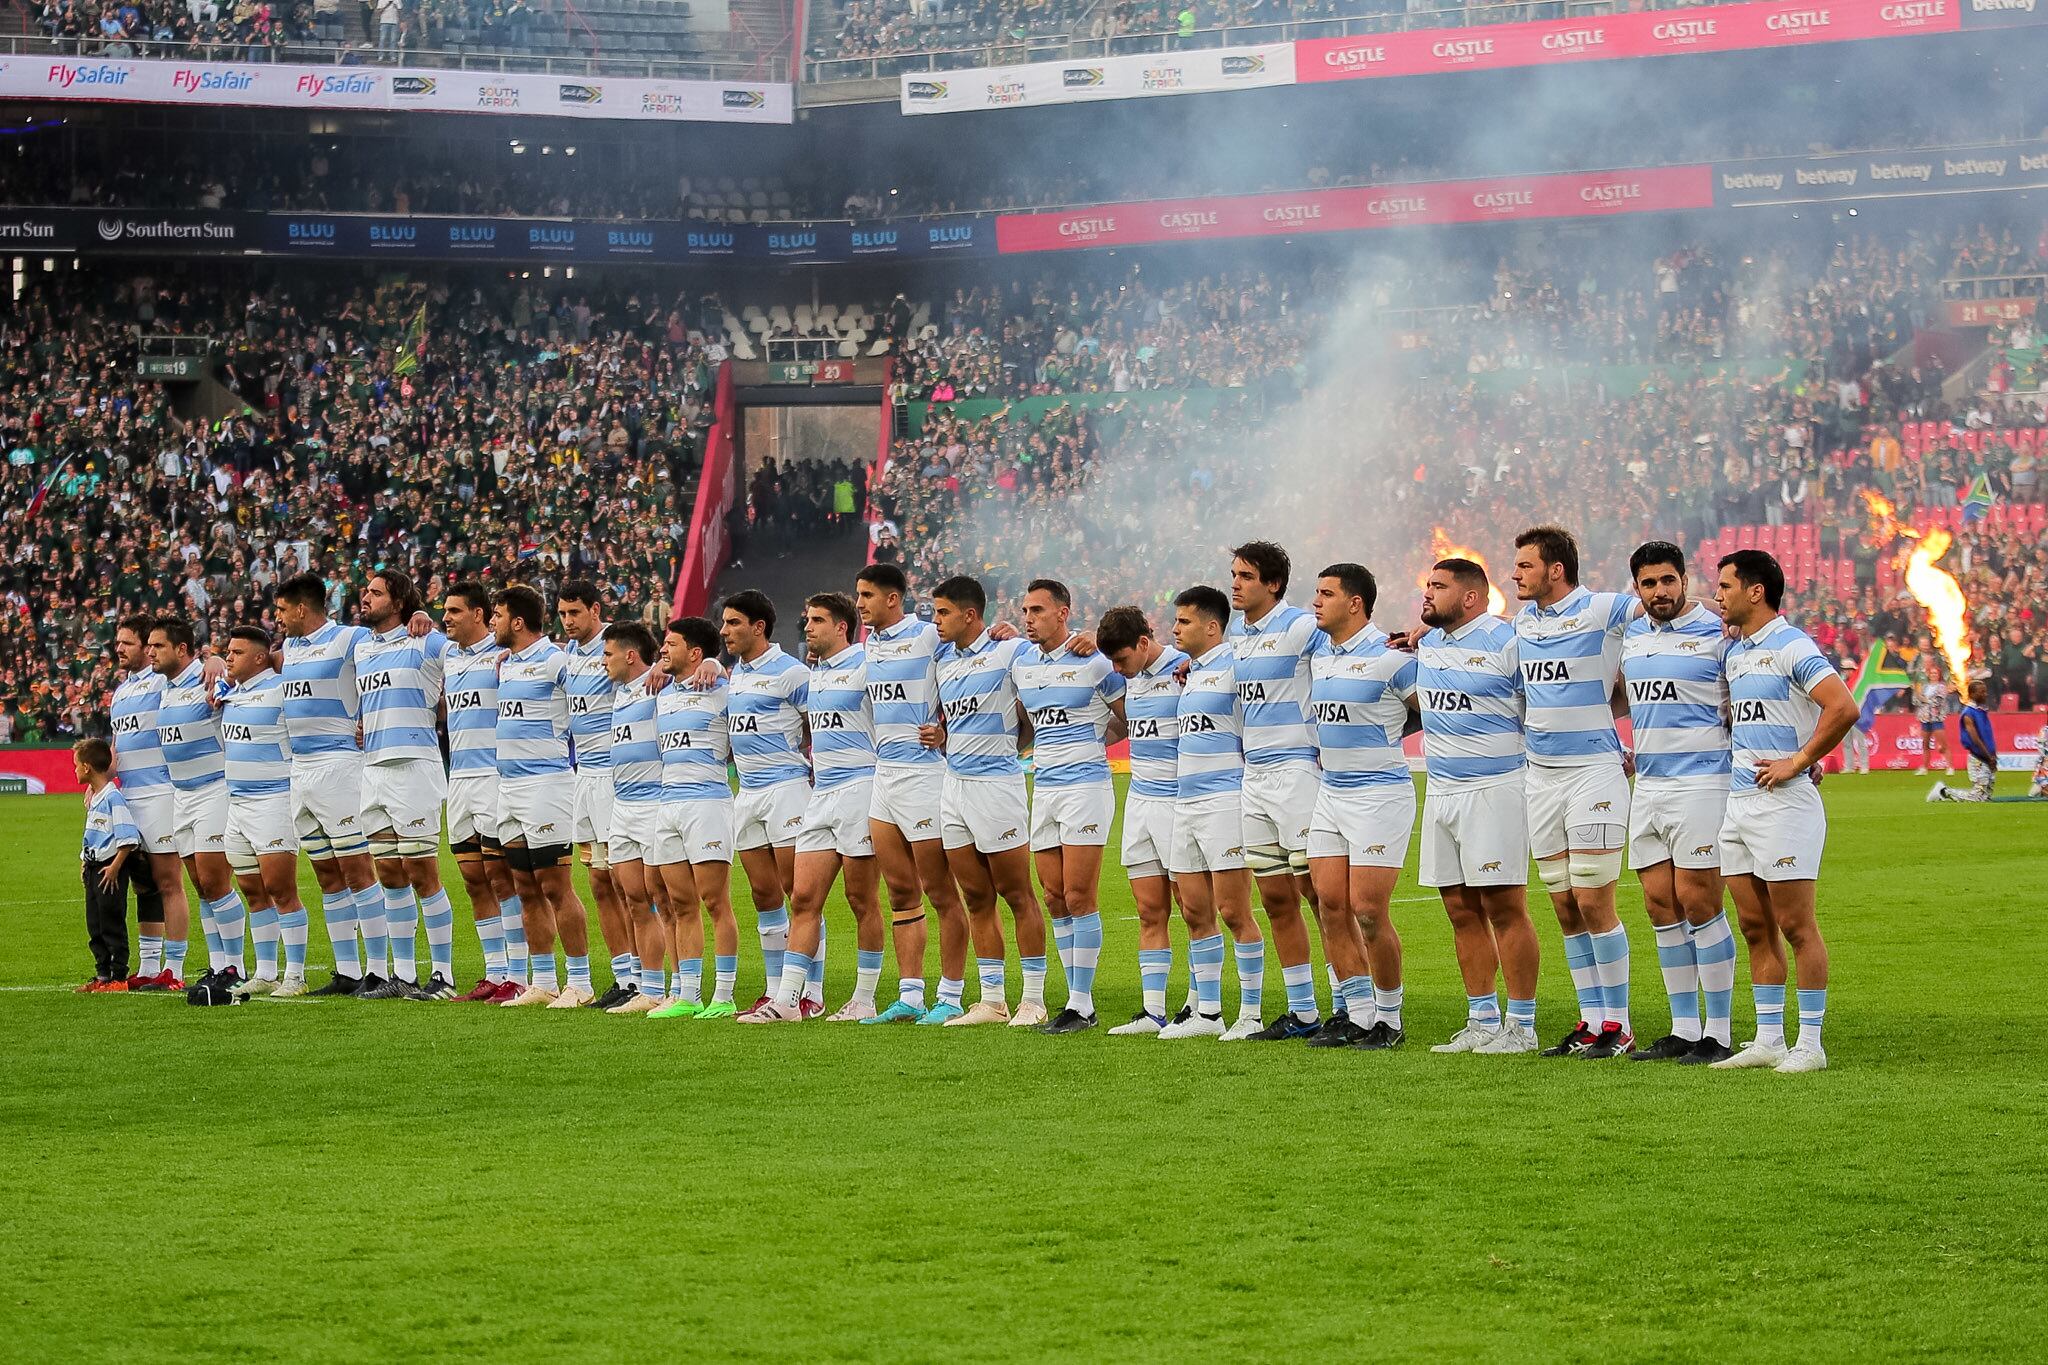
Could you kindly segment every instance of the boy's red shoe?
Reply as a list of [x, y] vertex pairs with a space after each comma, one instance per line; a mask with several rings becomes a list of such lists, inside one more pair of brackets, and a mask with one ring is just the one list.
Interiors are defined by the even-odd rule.
[[129, 988], [126, 979], [110, 979], [99, 984], [99, 992], [104, 993], [126, 993]]

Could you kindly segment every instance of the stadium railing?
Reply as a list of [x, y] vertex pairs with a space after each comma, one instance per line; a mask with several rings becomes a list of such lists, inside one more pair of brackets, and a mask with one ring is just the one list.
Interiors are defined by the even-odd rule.
[[661, 79], [786, 81], [788, 64], [787, 54], [769, 52], [741, 57], [660, 58], [619, 55], [545, 54], [517, 49], [465, 48], [460, 50], [404, 49], [395, 62], [362, 47], [335, 43], [288, 43], [269, 46], [229, 43], [171, 44], [129, 40], [133, 56], [111, 57], [103, 40], [57, 38], [31, 34], [0, 34], [0, 53], [39, 59], [202, 61], [375, 67], [394, 66], [438, 69]]
[[1456, 8], [1345, 18], [1325, 18], [1203, 28], [1183, 37], [1176, 29], [1096, 37], [1055, 33], [1008, 37], [991, 44], [858, 57], [806, 58], [806, 80], [817, 83], [886, 80], [905, 74], [1213, 48], [1265, 45], [1300, 40], [1470, 27], [1527, 20], [1603, 16], [1621, 11], [1690, 8], [1702, 0], [1646, 0], [1624, 5], [1611, 0], [1550, 0], [1546, 3], [1473, 4]]

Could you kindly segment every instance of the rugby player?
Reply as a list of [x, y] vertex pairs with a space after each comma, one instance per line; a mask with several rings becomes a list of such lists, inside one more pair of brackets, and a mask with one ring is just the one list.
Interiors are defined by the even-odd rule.
[[[313, 996], [347, 996], [382, 985], [379, 974], [387, 949], [384, 903], [361, 822], [362, 753], [358, 740], [359, 696], [354, 664], [354, 649], [368, 631], [329, 619], [327, 583], [316, 574], [302, 573], [283, 580], [273, 592], [277, 618], [285, 634], [280, 657], [287, 732], [291, 742], [293, 820], [300, 846], [312, 864], [321, 899], [321, 910], [335, 957], [334, 975]], [[357, 947], [358, 928], [363, 936], [363, 951]]]
[[[944, 646], [937, 657], [941, 718], [920, 726], [920, 742], [933, 749], [944, 748], [946, 769], [940, 806], [941, 834], [951, 871], [961, 890], [976, 952], [981, 998], [963, 1014], [944, 1021], [947, 1027], [1006, 1022], [1015, 1027], [1035, 1027], [1049, 1021], [1043, 1004], [1046, 926], [1032, 882], [1028, 810], [1020, 747], [1020, 725], [1026, 725], [1013, 670], [1029, 646], [1023, 639], [994, 639], [985, 623], [986, 593], [979, 581], [958, 575], [940, 583], [933, 591], [933, 623]], [[998, 894], [1013, 914], [1023, 979], [1023, 995], [1014, 1017], [1006, 1000], [1006, 947], [995, 907]]]
[[[1859, 713], [1845, 683], [1809, 637], [1779, 614], [1785, 580], [1778, 562], [1766, 552], [1745, 548], [1721, 558], [1717, 595], [1724, 619], [1740, 636], [1727, 650], [1726, 673], [1733, 716], [1731, 789], [1721, 834], [1721, 863], [1748, 947], [1758, 1035], [1738, 1052], [1712, 1064], [1721, 1069], [1769, 1067], [1788, 1073], [1818, 1072], [1828, 1065], [1822, 1039], [1829, 971], [1828, 950], [1816, 919], [1816, 884], [1826, 837], [1826, 810], [1808, 772], [1839, 744]], [[1789, 1050], [1783, 1038], [1787, 943], [1796, 964], [1799, 1034]]]
[[[415, 637], [407, 625], [425, 604], [410, 578], [398, 570], [385, 569], [372, 574], [361, 593], [358, 616], [370, 633], [356, 642], [353, 659], [364, 741], [362, 821], [380, 886], [394, 965], [387, 981], [362, 998], [441, 1001], [455, 998], [453, 958], [453, 906], [440, 882], [439, 851], [447, 783], [436, 722], [442, 702], [447, 637], [436, 629]], [[416, 970], [417, 927], [423, 919], [430, 950], [431, 975], [421, 983]]]
[[162, 754], [157, 715], [165, 679], [150, 664], [149, 639], [154, 620], [144, 613], [122, 617], [114, 637], [114, 656], [123, 674], [112, 694], [109, 718], [118, 784], [140, 835], [140, 853], [148, 859], [148, 875], [135, 877], [139, 947], [137, 970], [125, 983], [131, 991], [183, 990], [182, 970], [189, 938], [189, 905], [173, 832], [173, 788]]
[[[680, 680], [697, 678], [706, 659], [715, 660], [721, 644], [718, 627], [704, 617], [671, 620], [663, 641], [663, 664], [671, 683], [660, 691], [657, 704], [657, 731], [663, 786], [653, 840], [642, 859], [659, 876], [664, 905], [675, 917], [674, 940], [678, 982], [665, 1004], [648, 1015], [655, 1019], [719, 1019], [735, 1017], [734, 993], [737, 971], [737, 928], [730, 897], [730, 874], [735, 824], [734, 802], [726, 771], [730, 756], [727, 686], [721, 677], [706, 685], [686, 686]], [[704, 918], [712, 922], [715, 979], [712, 1000], [702, 998]]]
[[1579, 547], [1573, 535], [1559, 527], [1542, 524], [1517, 536], [1513, 580], [1524, 607], [1513, 617], [1524, 683], [1528, 831], [1538, 871], [1556, 911], [1582, 1016], [1571, 1031], [1541, 1055], [1604, 1059], [1627, 1055], [1633, 1046], [1628, 1009], [1630, 974], [1629, 942], [1614, 905], [1629, 817], [1630, 791], [1613, 709], [1619, 680], [1622, 634], [1639, 607], [1633, 594], [1592, 593], [1579, 584]]
[[1311, 709], [1321, 761], [1321, 784], [1310, 823], [1309, 857], [1325, 954], [1338, 980], [1337, 1011], [1308, 1045], [1382, 1050], [1402, 1045], [1402, 948], [1389, 914], [1392, 893], [1405, 859], [1415, 820], [1415, 788], [1401, 743], [1415, 704], [1417, 668], [1414, 656], [1390, 649], [1387, 635], [1370, 623], [1378, 592], [1372, 573], [1357, 563], [1336, 563], [1322, 570], [1313, 593], [1314, 620], [1328, 642], [1312, 661]]
[[856, 922], [857, 970], [855, 992], [831, 1020], [854, 1023], [876, 1017], [875, 994], [882, 966], [884, 933], [877, 902], [877, 875], [870, 822], [875, 759], [872, 713], [866, 690], [865, 650], [851, 641], [859, 619], [855, 604], [842, 593], [822, 593], [806, 598], [803, 621], [806, 648], [812, 662], [807, 688], [806, 715], [813, 772], [812, 791], [796, 846], [790, 932], [782, 976], [769, 1003], [741, 1016], [741, 1022], [783, 1022], [801, 1020], [804, 991], [823, 966], [817, 960], [824, 933], [823, 904], [843, 870], [847, 901]]
[[[872, 712], [877, 757], [870, 822], [878, 869], [888, 890], [899, 975], [899, 998], [867, 1023], [945, 1023], [961, 1014], [969, 934], [964, 910], [948, 864], [939, 826], [945, 757], [920, 741], [921, 728], [938, 715], [936, 654], [940, 643], [935, 627], [907, 613], [908, 580], [895, 564], [866, 565], [856, 578], [856, 606], [869, 633], [864, 643], [866, 685]], [[928, 898], [939, 923], [940, 977], [936, 1001], [927, 1008], [924, 968], [927, 939], [923, 902]]]
[[[291, 814], [289, 742], [283, 719], [282, 680], [272, 667], [272, 643], [267, 631], [245, 626], [231, 629], [226, 646], [227, 677], [231, 685], [219, 708], [227, 790], [227, 819], [223, 849], [249, 911], [249, 925], [256, 958], [255, 974], [242, 988], [243, 997], [292, 998], [306, 994], [305, 963], [310, 921], [297, 891], [297, 839]], [[279, 941], [285, 956], [282, 977], [279, 970]]]
[[517, 892], [499, 838], [499, 784], [496, 744], [499, 668], [505, 652], [490, 626], [492, 608], [488, 590], [477, 580], [459, 580], [448, 589], [443, 602], [443, 625], [451, 644], [444, 658], [444, 702], [449, 754], [447, 823], [450, 845], [469, 898], [485, 961], [482, 976], [462, 1000], [503, 1005], [516, 998], [526, 987], [529, 968], [521, 898]]
[[1020, 652], [1013, 670], [1017, 692], [1030, 722], [1034, 741], [1030, 843], [1069, 991], [1063, 1009], [1042, 1027], [1044, 1032], [1062, 1036], [1096, 1027], [1093, 986], [1104, 935], [1097, 896], [1102, 857], [1115, 816], [1115, 797], [1105, 748], [1125, 735], [1124, 679], [1096, 646], [1084, 656], [1075, 652], [1071, 593], [1064, 583], [1042, 578], [1028, 583], [1021, 610], [1028, 647]]
[[[721, 619], [721, 638], [736, 660], [727, 686], [731, 749], [741, 788], [735, 807], [735, 845], [751, 891], [764, 961], [764, 988], [749, 1011], [768, 1003], [781, 982], [788, 939], [787, 895], [795, 880], [796, 845], [811, 795], [805, 714], [810, 670], [771, 641], [777, 617], [773, 603], [759, 591], [745, 590], [724, 600]], [[822, 1012], [823, 923], [820, 919], [820, 940], [805, 964], [807, 973], [816, 972], [815, 988], [808, 977], [799, 1008], [805, 1018]]]
[[1690, 599], [1684, 554], [1670, 542], [1651, 541], [1632, 552], [1629, 568], [1644, 612], [1626, 628], [1621, 665], [1631, 719], [1636, 777], [1630, 816], [1630, 863], [1641, 882], [1672, 1016], [1671, 1033], [1633, 1052], [1637, 1061], [1674, 1060], [1687, 1064], [1707, 1064], [1730, 1055], [1730, 1019], [1736, 947], [1723, 910], [1719, 839], [1727, 802], [1731, 760], [1724, 661], [1727, 645], [1723, 621]]
[[[1175, 597], [1175, 644], [1191, 660], [1178, 698], [1175, 814], [1169, 863], [1190, 935], [1190, 973], [1197, 994], [1196, 1010], [1158, 1030], [1163, 1041], [1205, 1036], [1240, 1041], [1261, 1029], [1258, 994], [1264, 947], [1251, 905], [1251, 881], [1245, 858], [1243, 789], [1243, 707], [1236, 673], [1237, 655], [1227, 636], [1230, 602], [1219, 589], [1199, 584]], [[1227, 1030], [1222, 1022], [1221, 984], [1224, 944], [1219, 917], [1236, 942], [1241, 1008], [1237, 1019]]]
[[[1307, 849], [1310, 822], [1319, 789], [1314, 731], [1308, 711], [1313, 656], [1328, 643], [1311, 614], [1284, 601], [1292, 566], [1286, 551], [1270, 541], [1250, 541], [1232, 550], [1231, 603], [1243, 614], [1233, 631], [1237, 682], [1243, 701], [1245, 861], [1255, 877], [1282, 970], [1288, 1009], [1248, 1036], [1261, 1041], [1305, 1038], [1317, 1032], [1320, 1022], [1307, 928], [1300, 906], [1304, 897], [1313, 900]], [[1260, 1002], [1263, 973], [1263, 943], [1256, 963], [1246, 959], [1240, 943], [1240, 983], [1255, 1013]]]
[[192, 991], [211, 986], [232, 994], [242, 984], [243, 942], [246, 908], [234, 885], [225, 849], [228, 814], [228, 794], [216, 690], [196, 656], [192, 626], [180, 618], [159, 617], [152, 626], [149, 641], [154, 668], [165, 678], [157, 715], [161, 746], [173, 789], [173, 834], [179, 854], [200, 897], [202, 929], [209, 951], [209, 970], [192, 983]]
[[608, 677], [615, 689], [610, 698], [609, 775], [612, 785], [604, 856], [633, 932], [635, 978], [606, 1009], [613, 1014], [650, 1013], [664, 1003], [664, 963], [673, 939], [673, 917], [665, 913], [666, 895], [651, 883], [645, 859], [658, 827], [663, 776], [658, 727], [659, 690], [665, 679], [655, 666], [660, 652], [652, 631], [640, 623], [629, 621], [609, 624], [604, 630], [603, 657]]
[[[1126, 681], [1125, 710], [1128, 726], [1130, 775], [1122, 824], [1121, 862], [1131, 887], [1139, 923], [1139, 960], [1142, 1008], [1126, 1023], [1109, 1029], [1111, 1035], [1156, 1035], [1167, 1026], [1166, 997], [1172, 958], [1169, 917], [1173, 908], [1172, 876], [1168, 869], [1173, 855], [1181, 672], [1189, 657], [1176, 647], [1160, 645], [1142, 609], [1122, 605], [1106, 611], [1096, 629], [1097, 645]], [[1176, 1019], [1193, 1017], [1196, 995], [1190, 978], [1188, 1001]]]
[[589, 876], [601, 933], [610, 956], [613, 984], [591, 1006], [607, 1009], [624, 1002], [637, 987], [636, 922], [626, 910], [609, 865], [608, 846], [615, 787], [610, 769], [614, 686], [606, 661], [606, 623], [603, 617], [603, 598], [598, 586], [586, 580], [572, 580], [562, 586], [557, 599], [557, 611], [565, 638], [563, 649], [570, 656], [569, 703], [575, 777], [574, 841]]
[[[499, 834], [523, 908], [530, 951], [530, 984], [504, 1007], [578, 1008], [594, 1000], [588, 956], [587, 913], [574, 888], [570, 859], [574, 801], [568, 710], [569, 657], [545, 635], [546, 606], [532, 587], [520, 585], [499, 590], [492, 597], [494, 635], [507, 652], [500, 662], [496, 756], [499, 773]], [[554, 950], [558, 934], [566, 956], [567, 982], [558, 988]]]
[[[1415, 642], [1426, 783], [1421, 821], [1420, 882], [1439, 891], [1453, 927], [1456, 952], [1468, 999], [1467, 1024], [1432, 1052], [1503, 1054], [1534, 1052], [1539, 949], [1526, 904], [1529, 840], [1524, 790], [1523, 683], [1515, 628], [1488, 611], [1488, 578], [1483, 566], [1455, 556], [1438, 560], [1425, 577], [1422, 624], [1429, 629]], [[1500, 1016], [1495, 974], [1505, 981], [1509, 1000], [1506, 1020]]]

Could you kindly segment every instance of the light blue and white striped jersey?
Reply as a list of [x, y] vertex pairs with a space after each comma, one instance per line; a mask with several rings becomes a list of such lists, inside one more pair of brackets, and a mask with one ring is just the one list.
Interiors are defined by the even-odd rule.
[[934, 625], [908, 615], [889, 628], [871, 632], [864, 644], [866, 655], [866, 685], [872, 709], [878, 764], [885, 766], [933, 766], [945, 761], [939, 750], [925, 748], [918, 740], [919, 727], [938, 719], [936, 654], [941, 644]]
[[498, 718], [499, 661], [507, 651], [489, 633], [468, 648], [451, 644], [443, 660], [450, 777], [497, 776], [496, 737]]
[[653, 672], [651, 668], [636, 679], [617, 688], [611, 701], [610, 769], [615, 801], [634, 803], [658, 802], [663, 794], [664, 776], [658, 729], [658, 694], [648, 690]]
[[442, 699], [446, 656], [453, 646], [438, 629], [415, 640], [403, 624], [386, 632], [367, 634], [355, 645], [354, 662], [367, 764], [384, 764], [441, 759], [436, 727], [437, 709]]
[[227, 694], [220, 711], [221, 732], [225, 750], [225, 773], [230, 797], [256, 798], [290, 794], [291, 753], [283, 715], [283, 682], [280, 674], [267, 668], [257, 676], [234, 686]]
[[1508, 622], [1484, 612], [1452, 633], [1437, 628], [1426, 632], [1417, 645], [1417, 681], [1422, 720], [1425, 769], [1431, 790], [1480, 789], [1511, 778], [1526, 767], [1523, 731], [1523, 689], [1517, 632]]
[[731, 801], [732, 793], [727, 774], [729, 756], [728, 689], [723, 680], [710, 690], [696, 690], [673, 681], [658, 696], [657, 723], [663, 782], [662, 801]]
[[162, 753], [158, 724], [158, 708], [166, 679], [152, 669], [145, 668], [124, 677], [114, 691], [110, 708], [110, 725], [116, 757], [116, 776], [123, 790], [130, 795], [169, 791], [170, 777]]
[[581, 646], [572, 641], [561, 646], [570, 659], [568, 690], [570, 729], [574, 745], [574, 764], [580, 770], [604, 770], [611, 762], [613, 708], [615, 687], [604, 664], [604, 632], [600, 630]]
[[1311, 660], [1328, 641], [1310, 613], [1281, 600], [1255, 625], [1240, 617], [1230, 632], [1237, 656], [1236, 677], [1243, 707], [1243, 746], [1246, 765], [1261, 768], [1285, 764], [1312, 765], [1316, 762], [1315, 730], [1310, 713]]
[[1623, 633], [1640, 604], [1632, 594], [1593, 593], [1580, 585], [1548, 609], [1528, 602], [1512, 622], [1520, 641], [1520, 664], [1524, 680], [1526, 748], [1532, 766], [1569, 767], [1620, 761], [1621, 746], [1610, 702], [1619, 676]]
[[946, 724], [946, 761], [949, 771], [958, 776], [980, 778], [1021, 777], [1023, 770], [1018, 745], [1017, 709], [1019, 698], [1013, 672], [1018, 658], [1031, 646], [1019, 637], [997, 642], [986, 629], [967, 649], [945, 644], [938, 653], [938, 693]]
[[1311, 700], [1316, 727], [1324, 787], [1336, 790], [1355, 790], [1412, 783], [1401, 741], [1419, 672], [1414, 656], [1388, 649], [1388, 635], [1369, 623], [1341, 645], [1331, 641], [1313, 660]]
[[1135, 677], [1126, 679], [1126, 715], [1129, 735], [1130, 795], [1155, 799], [1174, 799], [1178, 794], [1177, 765], [1181, 684], [1174, 674], [1188, 656], [1171, 645], [1162, 647], [1159, 658]]
[[356, 737], [359, 699], [354, 663], [354, 648], [371, 633], [362, 627], [345, 626], [331, 619], [306, 637], [286, 637], [282, 647], [285, 717], [295, 760], [330, 754], [360, 752]]
[[88, 797], [81, 846], [81, 861], [100, 863], [110, 861], [121, 847], [140, 848], [141, 836], [121, 789], [110, 783]]
[[1813, 690], [1825, 680], [1840, 677], [1809, 636], [1781, 616], [1754, 635], [1731, 643], [1726, 655], [1727, 680], [1733, 717], [1731, 797], [1757, 794], [1755, 766], [1795, 755], [1812, 737], [1822, 709], [1812, 698]]
[[1721, 620], [1696, 603], [1670, 623], [1661, 625], [1645, 614], [1630, 623], [1624, 639], [1622, 670], [1628, 698], [1638, 785], [1720, 788], [1728, 784], [1731, 767], [1731, 743], [1726, 714], [1728, 694], [1724, 660], [1728, 645]]
[[568, 736], [568, 708], [566, 687], [570, 666], [569, 656], [544, 636], [522, 650], [505, 654], [498, 683], [498, 713], [495, 734], [497, 766], [500, 777], [506, 780], [569, 773], [571, 769]]
[[203, 662], [195, 658], [176, 678], [169, 679], [161, 695], [158, 716], [161, 744], [173, 786], [180, 791], [199, 790], [224, 780], [225, 762], [218, 714], [212, 704], [216, 689], [205, 680]]
[[809, 782], [810, 766], [803, 750], [804, 708], [808, 701], [809, 669], [773, 643], [751, 663], [737, 661], [730, 674], [728, 709], [732, 755], [742, 790], [761, 790], [792, 782]]
[[1033, 727], [1033, 779], [1040, 789], [1109, 784], [1110, 776], [1104, 741], [1112, 719], [1111, 704], [1125, 695], [1124, 679], [1099, 651], [1085, 658], [1073, 654], [1071, 637], [1049, 653], [1027, 643], [1013, 667], [1013, 680]]
[[1243, 709], [1236, 673], [1238, 662], [1233, 642], [1228, 639], [1193, 661], [1178, 697], [1177, 796], [1186, 799], [1242, 791], [1245, 760], [1243, 750]]
[[867, 691], [867, 652], [861, 645], [852, 645], [812, 667], [808, 687], [808, 710], [814, 790], [831, 790], [873, 776], [876, 764], [873, 717]]

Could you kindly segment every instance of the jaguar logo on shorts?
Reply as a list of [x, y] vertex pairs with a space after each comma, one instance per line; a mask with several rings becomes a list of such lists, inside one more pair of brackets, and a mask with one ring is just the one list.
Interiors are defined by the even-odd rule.
[[1370, 855], [1382, 855], [1386, 849], [1386, 845], [1382, 844], [1375, 844], [1367, 847], [1366, 851]]
[[1305, 826], [1300, 829], [1298, 838], [1299, 837], [1306, 839], [1310, 832], [1309, 827]]
[[349, 815], [338, 821], [338, 827], [347, 827], [355, 824], [357, 820], [356, 815]]
[[723, 847], [723, 840], [713, 840], [707, 842], [705, 846], [707, 850], [715, 850]]
[[1014, 838], [1018, 833], [1017, 827], [1010, 827], [1004, 831], [1000, 837], [1004, 839]]
[[1792, 868], [1798, 866], [1798, 859], [1794, 856], [1789, 855], [1775, 860], [1772, 866], [1775, 868]]
[[804, 818], [800, 815], [791, 818], [785, 821], [785, 827], [788, 828], [800, 826]]
[[1240, 857], [1244, 854], [1242, 845], [1229, 848], [1224, 851], [1223, 857]]
[[209, 845], [224, 845], [224, 834], [208, 834], [203, 841], [203, 842]]
[[1502, 865], [1499, 860], [1493, 860], [1482, 863], [1479, 870], [1483, 872], [1496, 872], [1500, 870]]
[[1611, 799], [1594, 803], [1591, 808], [1594, 812], [1604, 812], [1611, 811], [1612, 807]]
[[554, 832], [556, 828], [555, 822], [547, 822], [538, 826], [535, 832], [539, 834], [544, 834]]
[[424, 818], [420, 818], [407, 822], [407, 828], [417, 828], [424, 827], [429, 822]]
[[277, 838], [268, 842], [265, 847], [271, 849], [280, 849], [284, 848], [286, 844], [286, 840], [282, 838]]
[[1081, 826], [1081, 833], [1091, 834], [1099, 832], [1099, 823], [1091, 822]]
[[934, 821], [930, 818], [925, 818], [917, 821], [913, 827], [915, 829], [927, 829], [933, 826]]
[[1711, 843], [1696, 846], [1693, 851], [1694, 856], [1703, 856], [1711, 854], [1715, 846]]

